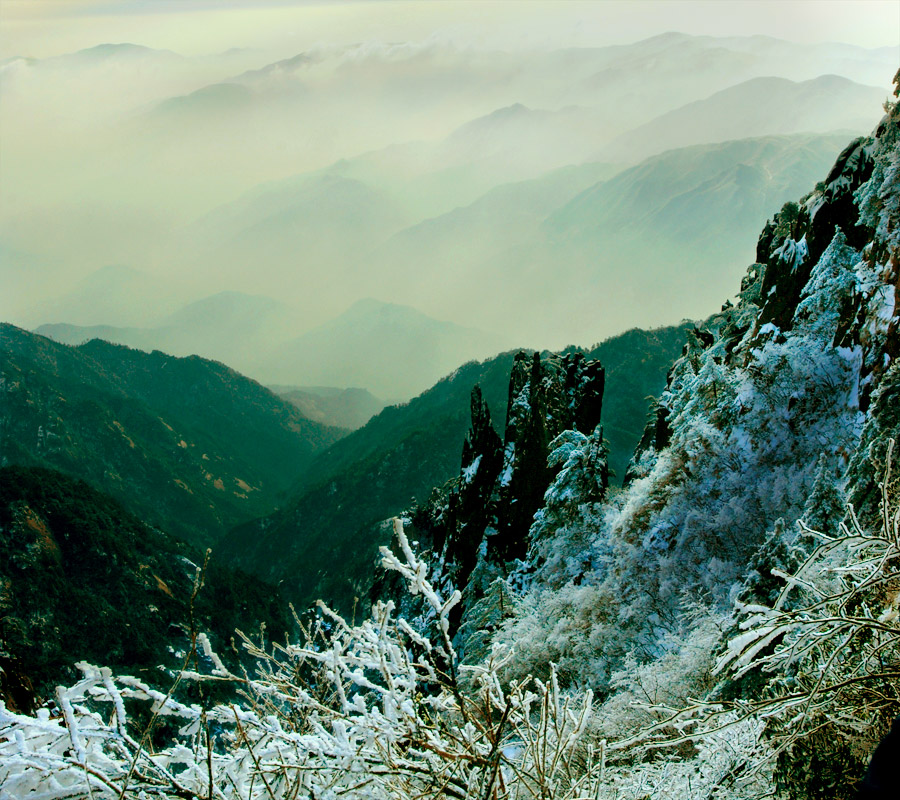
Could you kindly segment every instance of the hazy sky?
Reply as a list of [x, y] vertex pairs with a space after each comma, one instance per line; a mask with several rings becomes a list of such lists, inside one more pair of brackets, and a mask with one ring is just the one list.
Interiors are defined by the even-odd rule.
[[[490, 0], [365, 0], [321, 2], [222, 0], [0, 0], [0, 318], [31, 327], [50, 322], [120, 325], [168, 324], [169, 313], [206, 295], [231, 290], [278, 298], [295, 333], [324, 323], [364, 296], [409, 305], [435, 318], [489, 331], [528, 346], [587, 345], [634, 325], [649, 326], [705, 316], [736, 290], [766, 216], [819, 181], [850, 136], [868, 133], [877, 122], [900, 56], [900, 0], [596, 0], [589, 2]], [[789, 137], [719, 162], [713, 149], [698, 163], [673, 158], [637, 168], [665, 150], [763, 137]], [[596, 187], [629, 167], [639, 170], [607, 192]], [[108, 47], [57, 58], [106, 43], [128, 43], [150, 48]], [[741, 187], [759, 184], [753, 198]], [[650, 38], [673, 30], [687, 35]]]
[[759, 33], [799, 42], [840, 41], [867, 47], [895, 46], [900, 40], [900, 2], [890, 0], [697, 0], [688, 3], [669, 0], [594, 0], [590, 2], [520, 2], [481, 0], [439, 0], [432, 2], [373, 0], [350, 2], [251, 2], [244, 0], [5, 0], [0, 5], [0, 51], [6, 57], [16, 55], [46, 57], [110, 41], [126, 41], [196, 55], [212, 53], [239, 45], [288, 54], [321, 42], [340, 43], [369, 40], [406, 41], [436, 36], [462, 43], [510, 48], [602, 45], [633, 40], [670, 30], [721, 36]]

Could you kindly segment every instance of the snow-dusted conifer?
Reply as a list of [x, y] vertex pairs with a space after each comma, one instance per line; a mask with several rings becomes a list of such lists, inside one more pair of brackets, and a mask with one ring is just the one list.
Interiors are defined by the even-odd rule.
[[844, 493], [826, 454], [822, 453], [819, 458], [811, 492], [803, 509], [802, 520], [808, 528], [830, 535], [836, 532], [838, 524], [844, 517], [847, 511]]
[[784, 588], [783, 576], [794, 572], [803, 560], [793, 544], [797, 536], [796, 531], [779, 518], [764, 542], [750, 560], [749, 565], [750, 571], [741, 594], [741, 601], [750, 604], [774, 604]]
[[554, 585], [578, 578], [590, 567], [589, 559], [591, 534], [599, 524], [598, 514], [607, 491], [609, 478], [608, 451], [600, 425], [589, 436], [574, 430], [565, 431], [551, 442], [548, 466], [560, 470], [544, 495], [544, 506], [536, 513], [529, 535], [531, 543], [529, 558], [531, 564], [537, 566], [543, 582]]

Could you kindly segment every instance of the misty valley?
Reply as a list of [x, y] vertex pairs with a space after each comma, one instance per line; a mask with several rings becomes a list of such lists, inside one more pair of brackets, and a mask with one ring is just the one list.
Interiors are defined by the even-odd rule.
[[[437, 20], [469, 17], [476, 3], [187, 3], [182, 8], [78, 1], [70, 7], [15, 8], [0, 33], [0, 800], [299, 800], [451, 798], [462, 800], [875, 800], [900, 794], [900, 62], [899, 48], [793, 41], [761, 34], [661, 33], [637, 16], [664, 4], [483, 4], [475, 40]], [[91, 38], [132, 27], [143, 19], [149, 45]], [[188, 36], [229, 41], [221, 53], [186, 45]], [[374, 39], [348, 41], [354, 23], [382, 31]], [[797, 3], [798, 12], [825, 15], [829, 3]]]

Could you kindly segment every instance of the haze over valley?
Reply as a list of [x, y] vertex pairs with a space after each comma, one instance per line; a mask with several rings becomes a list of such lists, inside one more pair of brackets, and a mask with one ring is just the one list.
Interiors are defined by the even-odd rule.
[[98, 337], [140, 348], [213, 357], [267, 384], [363, 388], [388, 401], [407, 400], [465, 361], [517, 346], [548, 348], [591, 344], [632, 327], [650, 327], [700, 317], [730, 296], [770, 211], [819, 180], [849, 137], [872, 129], [893, 73], [896, 48], [792, 42], [768, 36], [712, 36], [669, 32], [597, 47], [560, 42], [511, 47], [435, 34], [410, 41], [319, 42], [285, 56], [283, 46], [241, 48], [240, 41], [217, 55], [184, 54], [138, 42], [105, 42], [57, 55], [4, 54], [0, 71], [3, 124], [0, 133], [0, 266], [3, 282], [1, 318], [72, 344]]

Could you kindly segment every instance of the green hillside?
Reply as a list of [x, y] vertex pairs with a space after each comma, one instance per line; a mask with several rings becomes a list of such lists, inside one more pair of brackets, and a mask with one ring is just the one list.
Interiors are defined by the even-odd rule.
[[346, 432], [305, 419], [297, 409], [257, 383], [216, 362], [194, 357], [176, 358], [158, 351], [146, 353], [96, 340], [77, 347], [65, 346], [7, 324], [0, 326], [3, 402], [2, 463], [50, 467], [83, 479], [120, 501], [143, 519], [189, 541], [206, 546], [235, 524], [272, 511], [318, 451], [335, 442]]

